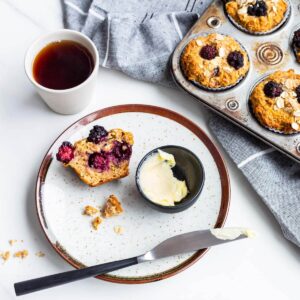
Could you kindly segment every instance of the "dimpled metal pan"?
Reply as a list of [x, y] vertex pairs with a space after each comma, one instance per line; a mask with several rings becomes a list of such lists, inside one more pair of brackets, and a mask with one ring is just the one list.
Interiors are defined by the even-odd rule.
[[[220, 0], [215, 0], [208, 8], [177, 46], [171, 59], [171, 72], [174, 80], [179, 87], [205, 105], [219, 114], [283, 153], [293, 159], [300, 163], [300, 134], [284, 135], [267, 129], [261, 126], [250, 111], [248, 102], [250, 93], [256, 83], [262, 78], [278, 70], [284, 70], [294, 69], [296, 73], [300, 73], [300, 65], [296, 61], [294, 53], [290, 43], [291, 37], [296, 29], [300, 27], [300, 5], [298, 0], [289, 0], [290, 10], [289, 16], [282, 26], [270, 34], [264, 35], [253, 35], [238, 29], [229, 19], [224, 10], [224, 3]], [[240, 42], [248, 52], [250, 60], [250, 69], [246, 78], [229, 90], [216, 92], [208, 91], [200, 88], [185, 78], [180, 67], [180, 57], [187, 43], [197, 36], [215, 32], [232, 36]]]

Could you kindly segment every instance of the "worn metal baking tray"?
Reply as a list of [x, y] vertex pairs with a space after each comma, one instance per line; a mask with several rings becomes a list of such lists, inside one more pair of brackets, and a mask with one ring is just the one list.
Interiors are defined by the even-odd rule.
[[[267, 75], [277, 70], [283, 70], [294, 69], [298, 74], [300, 71], [300, 66], [296, 61], [292, 48], [290, 44], [293, 33], [300, 25], [300, 4], [298, 0], [290, 0], [290, 15], [286, 22], [274, 33], [267, 35], [251, 35], [240, 30], [232, 24], [226, 15], [222, 0], [215, 0], [208, 8], [186, 35], [178, 45], [174, 51], [171, 61], [171, 72], [174, 80], [178, 86], [201, 102], [221, 115], [285, 154], [300, 163], [300, 134], [295, 134], [287, 135], [273, 132], [261, 126], [251, 113], [248, 102], [249, 95], [252, 89], [257, 82]], [[186, 79], [183, 74], [180, 67], [180, 56], [186, 45], [190, 40], [205, 33], [212, 33], [215, 32], [231, 35], [243, 45], [249, 54], [251, 67], [248, 74], [244, 80], [233, 88], [222, 92], [217, 92], [205, 91]]]

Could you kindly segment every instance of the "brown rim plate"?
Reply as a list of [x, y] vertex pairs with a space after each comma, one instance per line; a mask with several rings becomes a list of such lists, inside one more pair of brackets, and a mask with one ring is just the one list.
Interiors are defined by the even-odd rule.
[[[204, 145], [211, 157], [219, 174], [220, 186], [220, 192], [219, 207], [213, 223], [210, 227], [223, 227], [228, 212], [230, 199], [230, 186], [228, 173], [224, 161], [216, 147], [206, 134], [194, 123], [180, 114], [164, 108], [154, 106], [137, 104], [130, 104], [114, 106], [99, 110], [84, 117], [74, 123], [70, 126], [56, 139], [47, 152], [42, 162], [38, 175], [36, 186], [36, 203], [38, 218], [45, 235], [49, 242], [55, 250], [63, 259], [76, 268], [81, 268], [90, 263], [84, 264], [71, 253], [64, 244], [57, 239], [54, 233], [53, 228], [49, 228], [48, 219], [47, 213], [49, 204], [45, 205], [46, 198], [48, 197], [45, 188], [47, 180], [51, 180], [51, 166], [57, 163], [55, 159], [55, 154], [59, 146], [64, 140], [68, 140], [78, 132], [86, 127], [90, 128], [92, 122], [96, 122], [101, 124], [101, 119], [105, 120], [119, 116], [125, 116], [126, 113], [136, 113], [136, 116], [148, 116], [152, 121], [155, 117], [165, 122], [161, 123], [171, 122], [187, 131], [194, 136], [193, 140]], [[137, 276], [123, 276], [112, 274], [107, 274], [96, 277], [111, 282], [132, 284], [133, 283], [144, 283], [156, 281], [164, 279], [174, 275], [184, 270], [196, 262], [206, 253], [208, 249], [203, 249], [191, 255], [182, 261], [166, 270], [149, 275]], [[76, 177], [71, 177], [71, 181], [75, 180], [76, 186], [81, 184], [78, 182]], [[72, 176], [70, 172], [63, 170], [68, 176]], [[147, 121], [142, 127], [147, 127]], [[123, 127], [124, 121], [122, 124], [116, 127]], [[88, 188], [82, 184], [82, 189]], [[152, 149], [146, 149], [145, 152], [147, 152]], [[78, 216], [82, 218], [79, 211]], [[139, 122], [138, 117], [135, 122]], [[142, 125], [138, 125], [140, 129]], [[131, 172], [135, 173], [133, 169]], [[131, 120], [136, 118], [130, 118]], [[158, 124], [157, 126], [163, 126]], [[147, 213], [152, 214], [152, 212]]]

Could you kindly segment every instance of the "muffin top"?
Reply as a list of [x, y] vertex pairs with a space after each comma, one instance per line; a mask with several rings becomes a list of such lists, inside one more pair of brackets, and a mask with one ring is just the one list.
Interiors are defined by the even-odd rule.
[[256, 33], [260, 33], [267, 32], [271, 30], [281, 23], [285, 16], [288, 6], [287, 2], [284, 0], [227, 0], [225, 7], [227, 12], [233, 19], [236, 22], [250, 32]]
[[255, 87], [250, 96], [250, 101], [254, 113], [256, 117], [261, 123], [263, 125], [271, 129], [285, 133], [291, 133], [300, 132], [300, 75], [295, 73], [293, 69], [288, 71], [278, 71], [270, 75], [262, 81]]
[[299, 29], [295, 31], [293, 36], [292, 45], [296, 58], [297, 62], [300, 63], [300, 29]]
[[215, 33], [204, 36], [201, 36], [190, 41], [185, 48], [181, 57], [181, 66], [184, 74], [188, 80], [196, 82], [206, 88], [215, 89], [229, 87], [237, 83], [241, 78], [245, 76], [249, 69], [249, 61], [247, 53], [245, 51], [237, 41], [231, 37], [216, 33]]

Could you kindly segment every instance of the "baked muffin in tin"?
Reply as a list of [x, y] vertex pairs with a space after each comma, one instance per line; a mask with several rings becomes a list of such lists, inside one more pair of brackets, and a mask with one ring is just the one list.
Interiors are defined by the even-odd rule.
[[297, 62], [300, 63], [300, 28], [294, 32], [292, 42], [292, 46]]
[[213, 33], [204, 36], [200, 36], [190, 41], [185, 48], [181, 56], [181, 67], [184, 74], [187, 79], [206, 89], [215, 91], [218, 90], [223, 90], [232, 87], [245, 77], [249, 69], [249, 59], [247, 54], [239, 42], [229, 36], [217, 33]]
[[274, 131], [287, 134], [300, 132], [300, 74], [296, 74], [293, 69], [286, 71], [277, 71], [268, 76], [256, 85], [252, 91], [250, 97], [250, 105], [257, 120], [264, 126]]
[[250, 33], [257, 33], [257, 34], [270, 32], [274, 30], [283, 23], [286, 19], [288, 12], [289, 5], [287, 0], [225, 0], [225, 9], [228, 15], [235, 24]]

